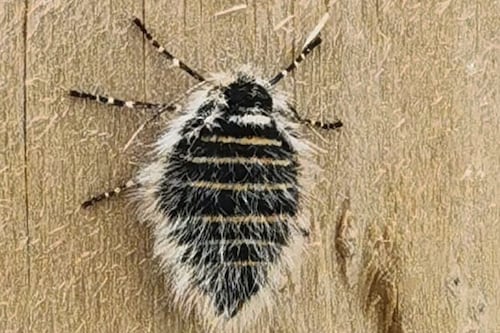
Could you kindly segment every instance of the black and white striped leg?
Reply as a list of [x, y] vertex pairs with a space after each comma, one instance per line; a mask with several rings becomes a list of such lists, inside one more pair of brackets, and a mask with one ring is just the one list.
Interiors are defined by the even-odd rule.
[[315, 127], [326, 130], [334, 130], [339, 128], [343, 126], [343, 124], [341, 121], [329, 122], [313, 121], [310, 119], [306, 118], [302, 118], [298, 113], [295, 107], [291, 105], [289, 105], [289, 107], [292, 113], [296, 119], [297, 120], [301, 123], [310, 126]]
[[81, 208], [86, 209], [94, 205], [99, 202], [113, 197], [127, 190], [132, 188], [136, 188], [140, 186], [141, 185], [132, 180], [129, 180], [128, 182], [117, 187], [110, 191], [104, 192], [94, 196], [82, 203]]
[[134, 101], [127, 101], [107, 96], [97, 95], [90, 94], [90, 93], [73, 90], [69, 90], [69, 95], [73, 97], [81, 98], [96, 101], [103, 104], [114, 106], [132, 108], [132, 109], [137, 108], [157, 108], [164, 107], [166, 104], [160, 104], [144, 102]]
[[313, 49], [320, 45], [322, 41], [319, 35], [313, 39], [306, 45], [305, 45], [303, 49], [297, 58], [287, 67], [279, 73], [276, 76], [269, 80], [270, 85], [274, 85], [278, 83], [282, 79], [285, 77], [295, 69], [296, 69], [301, 62], [305, 59], [307, 55], [311, 53]]
[[301, 119], [301, 122], [308, 125], [327, 130], [334, 130], [339, 128], [343, 126], [343, 123], [340, 121], [333, 122], [329, 122], [313, 121], [309, 119]]
[[145, 26], [139, 18], [134, 18], [133, 21], [136, 26], [141, 30], [145, 37], [153, 46], [157, 51], [165, 56], [172, 61], [173, 65], [180, 68], [186, 72], [191, 76], [200, 82], [205, 81], [205, 78], [201, 75], [174, 56], [158, 43], [146, 29]]

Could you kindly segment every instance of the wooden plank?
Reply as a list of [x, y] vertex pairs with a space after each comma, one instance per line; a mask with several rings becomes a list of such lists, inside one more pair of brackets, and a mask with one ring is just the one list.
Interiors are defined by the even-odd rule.
[[[337, 3], [329, 6], [319, 1], [312, 2], [295, 2], [293, 27], [296, 53], [302, 48], [306, 37], [327, 11], [331, 16], [321, 34], [323, 41], [319, 49], [312, 54], [294, 74], [294, 82], [298, 112], [313, 121], [332, 122], [341, 119], [346, 127], [334, 131], [306, 128], [304, 130], [308, 138], [323, 150], [314, 157], [313, 165], [320, 167], [316, 179], [318, 184], [313, 193], [311, 202], [312, 228], [311, 252], [301, 274], [302, 280], [296, 287], [302, 301], [287, 311], [298, 315], [300, 325], [296, 332], [318, 331], [325, 332], [373, 332], [377, 330], [373, 318], [364, 315], [358, 299], [357, 290], [359, 275], [362, 271], [361, 260], [361, 246], [344, 259], [339, 255], [336, 241], [339, 218], [350, 208], [347, 201], [356, 190], [349, 188], [352, 175], [349, 171], [352, 166], [347, 162], [351, 159], [349, 136], [352, 130], [351, 122], [350, 103], [342, 95], [346, 84], [343, 69], [346, 42], [342, 37], [344, 10], [342, 6], [349, 5]], [[348, 229], [349, 235], [343, 240], [350, 247], [362, 242], [363, 228], [357, 217], [354, 221], [346, 221], [359, 230]], [[351, 261], [346, 263], [349, 274], [348, 279], [341, 272], [341, 259]]]
[[[368, 309], [367, 319], [373, 314], [381, 332], [431, 331], [464, 332], [471, 330], [485, 331], [494, 330], [496, 308], [488, 306], [485, 299], [498, 300], [498, 296], [491, 286], [492, 277], [498, 275], [498, 268], [490, 263], [498, 259], [498, 251], [492, 243], [498, 239], [498, 227], [494, 221], [498, 220], [498, 190], [480, 182], [466, 184], [462, 176], [472, 163], [466, 156], [477, 155], [476, 150], [484, 151], [478, 160], [498, 184], [498, 150], [483, 150], [489, 141], [498, 142], [498, 135], [488, 131], [490, 125], [477, 115], [478, 104], [473, 97], [480, 93], [488, 101], [481, 111], [484, 117], [491, 117], [498, 102], [487, 87], [498, 82], [498, 71], [486, 71], [481, 79], [472, 80], [465, 70], [470, 58], [467, 54], [472, 46], [455, 41], [462, 40], [467, 26], [490, 26], [492, 18], [477, 10], [471, 22], [458, 24], [475, 10], [464, 4], [448, 7], [449, 3], [434, 4], [407, 3], [403, 6], [390, 2], [351, 2], [340, 9], [346, 14], [343, 26], [346, 30], [343, 46], [346, 53], [341, 56], [343, 76], [339, 91], [346, 95], [338, 100], [339, 108], [347, 100], [345, 109], [350, 111], [343, 117], [347, 125], [343, 132], [347, 135], [345, 157], [350, 173], [345, 175], [346, 183], [340, 186], [349, 196], [353, 235], [358, 233], [358, 243], [364, 247], [356, 249], [362, 253], [360, 273], [353, 281], [357, 283], [359, 302]], [[492, 57], [484, 42], [486, 56], [479, 61], [482, 66], [493, 66]], [[489, 34], [487, 27], [483, 34], [469, 33], [472, 43]], [[483, 256], [490, 264], [473, 265], [474, 259]], [[464, 135], [481, 141], [464, 145]], [[487, 193], [478, 200], [472, 198], [474, 192]], [[463, 286], [451, 287], [449, 281], [462, 281]], [[492, 231], [491, 237], [482, 237], [485, 229]], [[481, 212], [480, 222], [471, 218]], [[474, 274], [480, 265], [484, 274]], [[495, 118], [492, 128], [499, 123]]]
[[31, 332], [142, 332], [150, 330], [153, 307], [147, 232], [137, 224], [131, 209], [126, 207], [124, 198], [102, 204], [89, 211], [81, 211], [79, 205], [90, 195], [115, 186], [133, 175], [134, 166], [128, 165], [131, 157], [121, 151], [142, 117], [132, 111], [107, 107], [72, 99], [66, 95], [69, 88], [96, 91], [130, 99], [144, 98], [143, 42], [142, 35], [132, 26], [131, 17], [142, 13], [142, 6], [135, 1], [38, 2], [29, 1], [27, 64], [28, 98], [27, 102], [28, 134], [28, 190], [31, 195], [30, 207], [31, 259]]
[[24, 111], [24, 61], [25, 47], [24, 43], [25, 11], [25, 6], [14, 1], [3, 1], [0, 5], [0, 64], [0, 103], [1, 107], [0, 126], [0, 267], [2, 267], [0, 275], [0, 332], [17, 332], [28, 326], [28, 302], [30, 273], [29, 268], [29, 247], [26, 204], [25, 160]]
[[[162, 1], [146, 2], [145, 7], [144, 18], [150, 31], [160, 43], [164, 47], [175, 56], [203, 74], [203, 64], [194, 57], [199, 53], [193, 52], [185, 45], [186, 38], [185, 27], [198, 22], [187, 22], [184, 18], [187, 2]], [[189, 87], [197, 82], [183, 71], [178, 68], [172, 66], [172, 62], [159, 54], [150, 44], [145, 45], [146, 51], [145, 84], [148, 98], [164, 102], [173, 100], [182, 94]], [[154, 311], [151, 325], [152, 325], [154, 332], [197, 332], [197, 326], [192, 324], [182, 311], [171, 301], [168, 279], [163, 276], [159, 268], [150, 271], [155, 282]], [[157, 124], [151, 128], [149, 133], [143, 134], [149, 142], [154, 142], [165, 128], [168, 121], [176, 116], [168, 114]]]
[[[299, 113], [314, 120], [343, 120], [344, 128], [332, 133], [306, 129], [306, 136], [325, 151], [313, 160], [321, 168], [311, 203], [313, 230], [311, 249], [293, 284], [286, 283], [275, 311], [258, 318], [250, 332], [490, 332], [498, 330], [500, 314], [500, 247], [500, 206], [500, 141], [498, 43], [499, 19], [494, 1], [471, 2], [363, 1], [267, 1], [255, 0], [179, 1], [163, 0], [140, 3], [132, 0], [104, 2], [42, 1], [8, 1], [0, 5], [1, 21], [0, 75], [10, 79], [1, 84], [0, 99], [7, 112], [1, 126], [0, 187], [1, 244], [0, 265], [7, 268], [0, 276], [3, 289], [0, 301], [0, 331], [65, 332], [201, 332], [203, 328], [169, 301], [169, 289], [152, 258], [150, 230], [137, 224], [132, 208], [125, 206], [126, 198], [118, 198], [82, 213], [78, 205], [91, 194], [113, 187], [133, 175], [139, 164], [148, 160], [145, 151], [173, 115], [168, 115], [142, 132], [124, 153], [123, 148], [148, 115], [66, 98], [66, 90], [74, 87], [129, 99], [169, 101], [197, 82], [153, 51], [130, 21], [132, 16], [142, 17], [153, 34], [169, 50], [201, 73], [233, 70], [243, 63], [254, 63], [266, 78], [275, 74], [298, 53], [305, 37], [327, 10], [332, 15], [322, 34], [324, 42], [292, 75], [279, 84], [295, 98]], [[23, 120], [26, 111], [27, 183], [25, 188]], [[27, 47], [25, 52], [23, 32], [25, 13], [27, 17]], [[23, 83], [24, 53], [27, 72]], [[24, 84], [28, 88], [24, 110]]]

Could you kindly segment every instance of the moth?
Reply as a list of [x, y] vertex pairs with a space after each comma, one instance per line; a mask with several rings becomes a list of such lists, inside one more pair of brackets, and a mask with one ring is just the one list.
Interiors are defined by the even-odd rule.
[[156, 50], [200, 83], [187, 96], [183, 107], [176, 102], [161, 104], [130, 101], [73, 90], [69, 92], [71, 96], [120, 107], [155, 109], [158, 115], [165, 112], [180, 112], [157, 141], [152, 156], [153, 161], [139, 171], [136, 177], [111, 191], [101, 193], [84, 202], [82, 207], [87, 208], [100, 201], [126, 191], [132, 193], [137, 205], [138, 218], [152, 225], [154, 244], [154, 255], [158, 260], [162, 271], [173, 283], [172, 295], [180, 306], [198, 313], [207, 328], [242, 328], [249, 319], [253, 321], [260, 311], [272, 302], [285, 273], [298, 263], [309, 232], [309, 219], [307, 199], [310, 183], [307, 178], [311, 149], [311, 144], [301, 136], [301, 126], [311, 126], [331, 130], [341, 127], [341, 121], [329, 123], [315, 122], [301, 117], [284, 94], [276, 85], [297, 67], [321, 42], [319, 33], [328, 18], [326, 14], [307, 39], [299, 55], [290, 65], [270, 79], [262, 79], [245, 67], [233, 73], [204, 76], [175, 57], [156, 41], [137, 17], [133, 21]]

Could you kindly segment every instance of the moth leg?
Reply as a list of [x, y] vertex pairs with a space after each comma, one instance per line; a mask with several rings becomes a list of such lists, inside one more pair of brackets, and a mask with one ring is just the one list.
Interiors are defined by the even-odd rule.
[[301, 119], [301, 122], [307, 125], [327, 130], [334, 130], [339, 128], [343, 126], [343, 123], [340, 121], [333, 122], [329, 122], [313, 121], [309, 119]]
[[96, 95], [85, 92], [74, 90], [69, 90], [69, 96], [85, 99], [92, 100], [102, 104], [114, 106], [123, 107], [134, 109], [152, 109], [161, 108], [167, 106], [167, 104], [155, 103], [144, 102], [138, 101], [127, 101], [112, 97], [108, 96], [100, 95]]
[[116, 187], [112, 190], [104, 192], [101, 193], [94, 196], [93, 196], [84, 202], [83, 202], [81, 206], [84, 210], [92, 206], [101, 201], [111, 198], [120, 194], [132, 188], [136, 188], [141, 186], [140, 185], [137, 181], [133, 180], [129, 180], [129, 181]]
[[139, 18], [134, 18], [133, 23], [141, 30], [145, 37], [152, 45], [158, 52], [162, 54], [170, 60], [174, 66], [178, 67], [187, 73], [192, 77], [201, 82], [205, 81], [205, 78], [197, 72], [181, 61], [169, 52], [156, 41], [153, 37], [147, 30], [145, 26]]
[[289, 104], [289, 108], [294, 117], [301, 123], [306, 125], [323, 129], [328, 130], [334, 130], [339, 128], [343, 126], [343, 123], [340, 121], [330, 122], [312, 121], [311, 119], [307, 118], [302, 118], [298, 113], [295, 107]]

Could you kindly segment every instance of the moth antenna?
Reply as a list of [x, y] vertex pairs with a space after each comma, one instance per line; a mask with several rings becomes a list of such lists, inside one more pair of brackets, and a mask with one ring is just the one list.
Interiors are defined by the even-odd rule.
[[295, 69], [298, 67], [298, 66], [314, 48], [320, 45], [322, 41], [319, 35], [311, 41], [301, 52], [297, 58], [287, 67], [279, 73], [276, 76], [269, 80], [269, 83], [272, 87], [280, 81]]
[[139, 28], [146, 38], [158, 52], [162, 54], [170, 60], [171, 60], [173, 65], [183, 70], [198, 81], [205, 81], [205, 78], [200, 74], [187, 65], [183, 62], [177, 58], [158, 43], [148, 31], [143, 23], [139, 18], [135, 17], [132, 22]]
[[318, 35], [319, 37], [320, 32], [326, 24], [330, 16], [329, 13], [325, 13], [316, 26], [311, 32], [306, 39], [303, 46], [303, 49], [305, 49], [308, 44], [312, 42]]
[[287, 67], [279, 73], [276, 76], [269, 80], [269, 85], [273, 86], [290, 73], [297, 68], [300, 63], [305, 59], [308, 54], [312, 52], [312, 50], [321, 44], [322, 40], [320, 36], [320, 32], [326, 23], [329, 17], [327, 12], [321, 19], [320, 21], [306, 39], [303, 47], [301, 52], [297, 58]]

